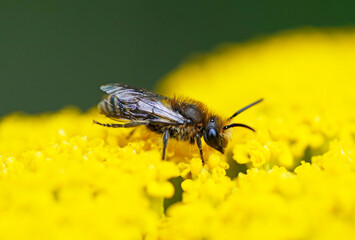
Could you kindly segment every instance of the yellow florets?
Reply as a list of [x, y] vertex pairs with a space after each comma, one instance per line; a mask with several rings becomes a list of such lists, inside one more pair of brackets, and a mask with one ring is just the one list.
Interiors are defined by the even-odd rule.
[[[196, 146], [170, 139], [167, 151], [167, 161], [161, 161], [162, 138], [142, 127], [131, 129], [110, 129], [93, 124], [92, 120], [107, 121], [95, 111], [84, 113], [68, 108], [57, 113], [34, 116], [15, 114], [4, 117], [0, 123], [0, 232], [3, 239], [221, 239], [350, 239], [354, 236], [355, 214], [355, 114], [352, 110], [355, 103], [353, 91], [355, 84], [355, 34], [351, 32], [331, 32], [325, 33], [306, 32], [281, 35], [261, 41], [240, 45], [231, 45], [203, 58], [186, 64], [168, 76], [159, 87], [166, 96], [182, 95], [201, 101], [214, 111], [227, 118], [240, 108], [262, 97], [266, 100], [235, 118], [235, 122], [245, 123], [256, 129], [256, 133], [240, 128], [235, 128], [225, 156], [203, 144], [206, 162], [203, 166]], [[164, 200], [174, 196], [174, 200], [168, 204]]]
[[174, 193], [174, 187], [167, 180], [180, 174], [176, 165], [170, 162], [160, 160], [161, 154], [159, 148], [145, 139], [147, 136], [132, 137], [132, 143], [127, 138], [129, 130], [111, 132], [92, 124], [93, 114], [80, 114], [77, 110], [69, 109], [56, 114], [33, 117], [16, 115], [5, 118], [1, 125], [1, 154], [0, 207], [2, 211], [0, 218], [0, 230], [4, 239], [27, 239], [29, 235], [34, 238], [53, 239], [75, 239], [79, 237], [85, 239], [139, 239], [143, 236], [155, 239], [157, 235], [158, 221], [163, 212], [163, 198], [171, 198]]

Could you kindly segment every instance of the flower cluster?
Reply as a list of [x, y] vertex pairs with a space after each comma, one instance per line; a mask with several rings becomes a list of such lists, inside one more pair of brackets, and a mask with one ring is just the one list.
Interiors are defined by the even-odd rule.
[[[355, 216], [355, 114], [352, 110], [355, 100], [353, 92], [355, 75], [355, 33], [340, 31], [319, 32], [309, 31], [284, 34], [246, 44], [226, 46], [213, 53], [189, 62], [170, 74], [160, 85], [160, 91], [167, 96], [182, 95], [202, 101], [215, 112], [227, 118], [240, 108], [262, 97], [264, 102], [246, 111], [234, 120], [256, 128], [256, 133], [240, 128], [235, 128], [225, 156], [204, 144], [203, 148], [207, 163], [203, 166], [196, 146], [173, 140], [169, 141], [166, 161], [161, 160], [161, 137], [142, 127], [134, 129], [111, 129], [92, 124], [93, 119], [103, 122], [108, 121], [95, 110], [83, 114], [71, 107], [56, 113], [33, 116], [14, 114], [4, 117], [0, 123], [0, 231], [3, 239], [209, 239], [351, 239], [354, 234]], [[165, 200], [173, 198], [168, 205]]]
[[159, 220], [163, 213], [163, 199], [172, 197], [174, 193], [173, 185], [166, 180], [179, 175], [179, 169], [174, 163], [160, 160], [160, 149], [156, 141], [149, 134], [138, 131], [132, 134], [126, 130], [112, 132], [93, 125], [91, 120], [97, 116], [91, 113], [83, 114], [74, 109], [67, 109], [58, 113], [38, 116], [11, 115], [2, 120], [0, 127], [1, 164], [0, 169], [0, 206], [2, 210], [0, 216], [0, 229], [3, 239], [77, 239], [141, 239], [143, 235], [148, 239], [156, 239]]
[[257, 130], [256, 134], [249, 134], [247, 129], [235, 129], [233, 135], [233, 143], [229, 146], [234, 159], [241, 164], [247, 164], [252, 167], [262, 167], [269, 170], [273, 166], [283, 166], [291, 170], [300, 164], [301, 160], [310, 161], [312, 156], [321, 154], [327, 151], [329, 142], [334, 139], [343, 140], [353, 144], [354, 120], [355, 115], [351, 109], [355, 102], [353, 91], [355, 70], [354, 65], [355, 50], [353, 43], [355, 36], [354, 32], [345, 33], [334, 31], [330, 31], [326, 33], [314, 32], [293, 32], [266, 39], [245, 44], [226, 46], [213, 54], [202, 57], [195, 61], [189, 62], [168, 76], [161, 86], [162, 91], [171, 94], [193, 96], [207, 104], [216, 112], [227, 117], [242, 107], [262, 97], [265, 101], [239, 115], [234, 121], [245, 123], [252, 126]]

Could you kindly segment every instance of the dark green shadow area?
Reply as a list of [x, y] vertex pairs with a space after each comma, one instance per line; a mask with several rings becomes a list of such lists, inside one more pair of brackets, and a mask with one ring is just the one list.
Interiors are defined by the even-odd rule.
[[352, 27], [355, 23], [355, 2], [351, 0], [334, 1], [330, 0], [317, 1], [313, 0], [283, 1], [279, 0], [265, 1], [261, 0], [247, 1], [224, 0], [220, 1], [136, 1], [87, 1], [81, 0], [73, 1], [65, 0], [57, 1], [39, 0], [31, 1], [19, 0], [13, 1], [0, 1], [0, 66], [0, 102], [3, 103], [0, 109], [0, 116], [16, 111], [31, 113], [54, 111], [70, 105], [78, 106], [82, 109], [87, 109], [97, 104], [102, 95], [99, 86], [106, 83], [119, 82], [152, 90], [159, 80], [181, 64], [187, 58], [209, 52], [224, 43], [244, 42], [287, 30], [307, 27]]
[[233, 153], [230, 151], [226, 153], [226, 157], [229, 167], [230, 168], [226, 169], [226, 176], [231, 177], [229, 178], [233, 179], [237, 177], [239, 173], [243, 173], [246, 174], [248, 168], [246, 164], [240, 164], [236, 162], [233, 158]]
[[173, 184], [175, 191], [174, 195], [172, 198], [168, 199], [164, 199], [164, 212], [172, 205], [177, 202], [180, 202], [182, 199], [182, 193], [183, 191], [181, 187], [181, 183], [185, 180], [180, 176], [179, 177], [173, 178], [168, 181]]

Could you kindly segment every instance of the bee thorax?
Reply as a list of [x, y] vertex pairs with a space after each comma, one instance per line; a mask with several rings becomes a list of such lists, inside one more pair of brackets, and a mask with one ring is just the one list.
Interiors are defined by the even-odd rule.
[[163, 134], [167, 129], [169, 132], [170, 137], [176, 139], [180, 141], [189, 141], [190, 143], [194, 143], [193, 139], [197, 133], [196, 128], [195, 128], [192, 126], [183, 125], [171, 126], [158, 126], [155, 124], [149, 124], [148, 127], [151, 130], [158, 133]]

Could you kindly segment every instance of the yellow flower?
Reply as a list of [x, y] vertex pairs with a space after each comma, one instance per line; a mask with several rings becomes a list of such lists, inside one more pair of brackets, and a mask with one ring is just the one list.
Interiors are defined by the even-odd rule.
[[[301, 159], [309, 161], [311, 156], [326, 152], [329, 141], [335, 138], [352, 140], [351, 134], [354, 130], [353, 118], [355, 114], [351, 110], [355, 102], [353, 91], [355, 72], [355, 50], [353, 43], [355, 36], [354, 32], [329, 31], [325, 33], [308, 31], [287, 33], [260, 41], [237, 45], [228, 45], [212, 54], [201, 57], [195, 61], [187, 63], [177, 70], [171, 73], [161, 85], [160, 89], [169, 95], [177, 94], [192, 97], [205, 103], [222, 116], [228, 117], [238, 109], [262, 97], [266, 100], [238, 116], [234, 121], [248, 124], [257, 130], [256, 134], [251, 133], [244, 129], [234, 128], [229, 152], [233, 152], [233, 158], [240, 163], [249, 163], [253, 166], [259, 167], [264, 164], [267, 169], [275, 165], [281, 165], [291, 169], [299, 165]], [[257, 152], [253, 152], [252, 148], [258, 148]]]
[[34, 116], [12, 115], [2, 120], [1, 127], [0, 190], [0, 206], [2, 214], [0, 216], [0, 228], [3, 239], [27, 239], [30, 235], [34, 238], [53, 239], [100, 239], [104, 238], [115, 239], [140, 239], [144, 236], [153, 239], [157, 238], [158, 221], [163, 212], [163, 198], [172, 196], [175, 190], [168, 179], [179, 175], [178, 167], [173, 163], [160, 161], [160, 152], [156, 145], [156, 140], [150, 143], [143, 139], [148, 137], [140, 133], [137, 139], [131, 142], [126, 139], [131, 132], [124, 130], [111, 132], [92, 124], [92, 119], [97, 116], [91, 113], [82, 114], [75, 110], [69, 109], [52, 115]]
[[[355, 232], [352, 227], [355, 223], [354, 156], [355, 113], [351, 111], [355, 102], [353, 91], [355, 84], [355, 61], [354, 32], [341, 32], [334, 31], [326, 33], [310, 32], [303, 32], [284, 34], [261, 41], [240, 45], [228, 46], [212, 54], [188, 63], [169, 75], [160, 88], [169, 95], [174, 93], [191, 96], [204, 102], [221, 115], [228, 117], [238, 109], [263, 96], [265, 101], [237, 117], [235, 121], [248, 124], [256, 129], [256, 134], [250, 133], [243, 129], [234, 129], [231, 143], [226, 155], [231, 167], [227, 172], [234, 177], [239, 172], [237, 178], [218, 181], [211, 175], [185, 180], [182, 185], [183, 191], [182, 202], [174, 205], [167, 210], [168, 219], [161, 234], [163, 239], [305, 239], [331, 239], [340, 238], [351, 239]], [[240, 165], [232, 164], [232, 158]], [[250, 168], [244, 175], [245, 168]]]
[[92, 124], [92, 120], [108, 121], [95, 110], [84, 113], [72, 108], [65, 109], [56, 113], [31, 116], [16, 113], [5, 117], [0, 122], [0, 229], [2, 239], [204, 239], [351, 239], [355, 233], [355, 163], [355, 114], [352, 110], [355, 103], [354, 89], [355, 69], [355, 33], [350, 31], [312, 32], [313, 31], [289, 33], [250, 43], [227, 46], [211, 54], [188, 63], [170, 74], [160, 85], [160, 90], [169, 96], [184, 95], [206, 103], [212, 110], [224, 117], [229, 117], [238, 109], [262, 97], [265, 101], [237, 117], [235, 121], [247, 124], [256, 129], [256, 133], [240, 128], [235, 128], [225, 156], [203, 143], [206, 164], [202, 165], [197, 147], [174, 140], [169, 141], [166, 161], [161, 160], [161, 137], [144, 128], [130, 129], [111, 129]]

